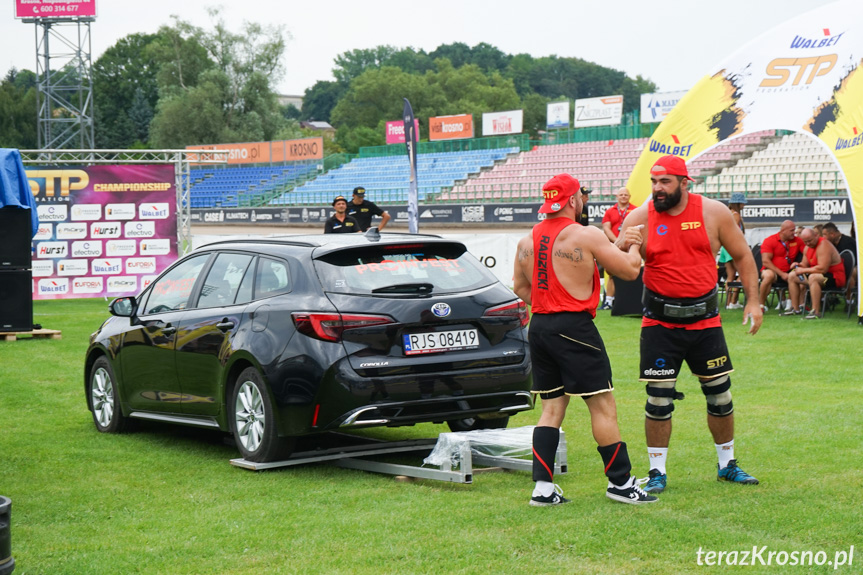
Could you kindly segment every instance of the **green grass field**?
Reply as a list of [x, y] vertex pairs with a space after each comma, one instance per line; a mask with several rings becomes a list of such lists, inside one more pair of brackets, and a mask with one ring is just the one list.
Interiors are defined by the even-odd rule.
[[[107, 315], [105, 300], [35, 302], [35, 322], [63, 332], [62, 340], [24, 340], [0, 343], [0, 493], [12, 499], [12, 552], [17, 564], [15, 575], [125, 573], [171, 574], [354, 573], [413, 574], [417, 573], [510, 574], [604, 573], [656, 574], [714, 572], [779, 573], [829, 573], [835, 566], [792, 566], [793, 558], [807, 551], [831, 562], [854, 546], [853, 563], [835, 569], [840, 573], [863, 573], [863, 480], [860, 473], [863, 394], [862, 328], [838, 310], [815, 322], [769, 314], [759, 335], [746, 336], [740, 311], [725, 312], [725, 330], [736, 371], [732, 377], [737, 428], [736, 453], [743, 468], [760, 479], [760, 486], [740, 486], [716, 482], [716, 455], [705, 421], [705, 406], [695, 378], [687, 373], [677, 385], [688, 397], [677, 405], [668, 465], [669, 488], [655, 505], [636, 507], [615, 503], [604, 497], [605, 481], [583, 404], [573, 402], [564, 425], [569, 448], [569, 473], [556, 478], [571, 503], [554, 509], [527, 506], [533, 482], [527, 472], [477, 474], [471, 486], [424, 480], [399, 482], [388, 476], [321, 465], [254, 473], [228, 464], [238, 453], [217, 434], [178, 427], [147, 425], [127, 435], [102, 435], [95, 430], [85, 402], [82, 363], [89, 335]], [[643, 429], [644, 388], [637, 380], [639, 320], [599, 314], [598, 323], [611, 356], [621, 430], [639, 477], [648, 471]], [[765, 547], [763, 561], [776, 552], [770, 566], [698, 566], [698, 552], [739, 552]], [[435, 437], [447, 427], [431, 425], [373, 431], [374, 435], [393, 439]], [[514, 416], [510, 426], [534, 425], [539, 409]]]

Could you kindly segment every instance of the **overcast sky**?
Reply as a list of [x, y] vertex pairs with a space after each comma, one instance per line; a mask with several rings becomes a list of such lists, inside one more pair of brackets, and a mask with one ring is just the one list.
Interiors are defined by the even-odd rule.
[[[171, 22], [171, 14], [205, 28], [211, 24], [205, 7], [222, 5], [225, 22], [232, 31], [239, 31], [242, 20], [283, 25], [289, 34], [284, 61], [285, 77], [275, 88], [282, 94], [301, 95], [318, 80], [331, 80], [334, 57], [345, 52], [384, 44], [432, 51], [440, 45], [461, 42], [473, 46], [483, 41], [509, 54], [527, 53], [535, 56], [577, 57], [655, 81], [660, 91], [686, 90], [741, 46], [784, 20], [828, 3], [833, 0], [752, 0], [743, 3], [709, 0], [665, 0], [659, 3], [631, 0], [488, 0], [434, 0], [425, 4], [408, 0], [322, 1], [248, 0], [243, 1], [177, 0], [97, 0], [97, 19], [91, 26], [92, 56], [93, 62], [121, 37], [137, 32], [150, 33]], [[11, 0], [7, 0], [7, 17], [0, 19], [0, 68], [3, 74], [11, 67], [35, 70], [36, 39], [35, 26], [15, 19]]]

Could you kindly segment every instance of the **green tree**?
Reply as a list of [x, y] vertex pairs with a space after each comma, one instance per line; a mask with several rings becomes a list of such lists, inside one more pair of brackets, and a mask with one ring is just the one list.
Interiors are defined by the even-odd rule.
[[[210, 15], [216, 21], [212, 30], [208, 31], [177, 19], [172, 27], [161, 32], [170, 42], [162, 46], [164, 54], [174, 54], [160, 73], [160, 99], [151, 125], [152, 141], [158, 147], [182, 147], [186, 145], [241, 141], [271, 140], [285, 125], [273, 87], [283, 73], [281, 58], [284, 52], [286, 31], [280, 26], [266, 26], [245, 22], [238, 34], [228, 30], [217, 9], [210, 9]], [[178, 47], [198, 44], [204, 51], [210, 64], [205, 66], [199, 58], [191, 60], [192, 68], [200, 71], [195, 77]]]
[[17, 71], [13, 66], [0, 83], [0, 147], [27, 149], [35, 149], [37, 145], [37, 106], [36, 101], [35, 74], [28, 70]]
[[319, 81], [305, 91], [302, 106], [302, 110], [301, 119], [307, 121], [321, 121], [330, 122], [331, 112], [347, 90], [347, 86], [338, 82], [328, 81]]
[[[158, 38], [155, 34], [133, 34], [120, 39], [101, 56], [92, 66], [94, 99], [95, 145], [100, 148], [128, 148], [135, 140], [148, 141], [149, 122], [158, 99], [157, 75], [161, 66], [149, 46]], [[146, 117], [146, 109], [150, 109], [150, 118]]]

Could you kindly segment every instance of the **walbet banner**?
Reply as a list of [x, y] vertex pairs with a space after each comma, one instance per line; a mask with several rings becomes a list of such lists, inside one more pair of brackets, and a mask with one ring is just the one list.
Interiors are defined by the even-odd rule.
[[[863, 66], [863, 1], [843, 0], [821, 6], [777, 26], [747, 44], [712, 69], [707, 69], [701, 78], [672, 109], [653, 134], [631, 173], [627, 186], [636, 204], [650, 196], [650, 169], [659, 158], [667, 154], [676, 155], [689, 162], [723, 142], [745, 135], [766, 130], [789, 130], [801, 133], [834, 157], [845, 180], [849, 196], [841, 199], [853, 215], [863, 213]], [[858, 251], [863, 248], [863, 238], [858, 234]], [[858, 284], [859, 295], [863, 293], [863, 284]], [[775, 204], [786, 204], [787, 200], [776, 200]]]
[[128, 165], [98, 166], [49, 167], [26, 169], [27, 176], [37, 204], [39, 228], [33, 239], [32, 270], [34, 299], [63, 299], [135, 295], [178, 258], [175, 174], [173, 165]]

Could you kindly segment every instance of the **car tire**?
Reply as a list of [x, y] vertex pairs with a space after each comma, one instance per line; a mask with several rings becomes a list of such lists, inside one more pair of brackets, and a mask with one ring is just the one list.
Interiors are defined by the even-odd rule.
[[250, 367], [241, 372], [232, 391], [229, 414], [234, 439], [238, 449], [245, 460], [253, 462], [268, 462], [286, 459], [291, 454], [294, 444], [294, 438], [283, 438], [278, 436], [274, 409], [262, 377], [256, 368]]
[[494, 418], [483, 418], [477, 417], [446, 421], [451, 431], [456, 432], [468, 431], [484, 429], [502, 429], [507, 427], [510, 417], [506, 416]]
[[91, 411], [94, 423], [98, 431], [104, 433], [119, 433], [128, 428], [128, 420], [121, 412], [117, 383], [110, 362], [107, 357], [101, 356], [93, 363], [88, 380], [88, 393]]

